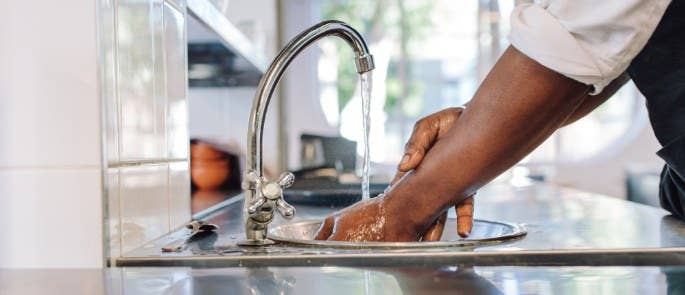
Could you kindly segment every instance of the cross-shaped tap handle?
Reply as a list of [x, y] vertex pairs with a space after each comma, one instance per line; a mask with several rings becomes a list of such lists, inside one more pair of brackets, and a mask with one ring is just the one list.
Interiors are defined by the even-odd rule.
[[270, 181], [265, 183], [261, 188], [261, 192], [263, 196], [267, 199], [275, 202], [276, 207], [281, 215], [286, 218], [292, 218], [295, 213], [295, 208], [283, 200], [283, 189], [289, 187], [293, 183], [295, 178], [293, 174], [289, 172], [282, 173], [277, 181]]

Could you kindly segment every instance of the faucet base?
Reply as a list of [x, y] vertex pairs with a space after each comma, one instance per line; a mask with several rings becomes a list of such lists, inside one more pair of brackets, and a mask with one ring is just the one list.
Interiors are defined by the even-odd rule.
[[277, 243], [272, 240], [268, 239], [261, 239], [259, 240], [243, 240], [238, 242], [237, 244], [240, 246], [252, 246], [250, 247], [257, 246], [268, 246]]

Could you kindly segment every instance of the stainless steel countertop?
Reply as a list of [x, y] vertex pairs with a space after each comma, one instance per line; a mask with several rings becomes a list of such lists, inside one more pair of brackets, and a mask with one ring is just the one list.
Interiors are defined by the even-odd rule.
[[[536, 184], [526, 187], [516, 187], [506, 184], [492, 184], [480, 191], [476, 198], [476, 218], [524, 224], [529, 233], [524, 239], [502, 244], [471, 248], [386, 250], [378, 249], [329, 249], [294, 247], [279, 245], [263, 248], [243, 248], [236, 246], [236, 242], [243, 237], [242, 204], [240, 199], [205, 219], [220, 225], [221, 229], [218, 235], [210, 236], [193, 243], [182, 253], [162, 254], [160, 248], [183, 233], [176, 232], [126, 254], [124, 258], [118, 259], [114, 264], [122, 266], [202, 266], [217, 267], [240, 266], [407, 266], [449, 264], [499, 265], [685, 265], [685, 223], [672, 217], [664, 210], [617, 199], [546, 184]], [[319, 218], [331, 212], [336, 208], [296, 206], [298, 210], [296, 220]], [[273, 225], [282, 224], [284, 220], [278, 219]]]
[[473, 267], [440, 266], [436, 267], [351, 268], [345, 267], [285, 267], [196, 269], [190, 268], [113, 268], [101, 270], [64, 269], [40, 270], [0, 270], [0, 294], [12, 295], [55, 294], [180, 294], [435, 294], [661, 294], [683, 294], [685, 287], [685, 268], [649, 267]]

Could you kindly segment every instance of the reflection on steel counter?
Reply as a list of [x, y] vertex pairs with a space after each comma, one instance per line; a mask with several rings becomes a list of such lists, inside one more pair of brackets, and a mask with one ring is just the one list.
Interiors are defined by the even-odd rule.
[[216, 268], [208, 269], [179, 267], [157, 268], [112, 268], [104, 269], [0, 270], [0, 294], [177, 294], [181, 295], [202, 294], [371, 294], [610, 294], [682, 294], [685, 277], [685, 267], [661, 267], [657, 266], [639, 267], [614, 266], [610, 267], [525, 267], [499, 266], [491, 267], [445, 264], [437, 266], [385, 267], [355, 268], [347, 267], [308, 267]]

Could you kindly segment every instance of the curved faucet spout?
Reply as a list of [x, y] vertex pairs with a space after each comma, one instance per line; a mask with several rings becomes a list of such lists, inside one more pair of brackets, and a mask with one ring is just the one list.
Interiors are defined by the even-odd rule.
[[291, 184], [295, 177], [288, 173], [283, 173], [278, 181], [267, 181], [263, 174], [262, 139], [263, 131], [267, 110], [273, 93], [284, 72], [293, 59], [301, 53], [309, 45], [326, 36], [336, 36], [341, 38], [351, 46], [355, 53], [355, 63], [358, 73], [365, 73], [374, 69], [373, 59], [363, 38], [355, 29], [340, 21], [325, 21], [310, 28], [295, 37], [281, 50], [264, 75], [258, 85], [249, 119], [247, 138], [247, 173], [243, 182], [245, 205], [246, 222], [245, 227], [247, 239], [239, 244], [244, 245], [265, 245], [274, 243], [266, 238], [268, 224], [273, 220], [273, 211], [277, 210], [286, 218], [292, 217], [296, 210], [282, 199], [282, 190]]
[[262, 78], [257, 88], [249, 120], [247, 150], [247, 171], [253, 171], [259, 176], [263, 176], [262, 153], [262, 132], [268, 106], [274, 91], [284, 72], [295, 57], [299, 55], [304, 49], [316, 41], [324, 37], [333, 35], [342, 38], [352, 47], [356, 55], [355, 62], [358, 73], [365, 73], [374, 69], [374, 62], [363, 37], [353, 28], [343, 22], [337, 21], [324, 21], [306, 30], [295, 37], [280, 51]]

